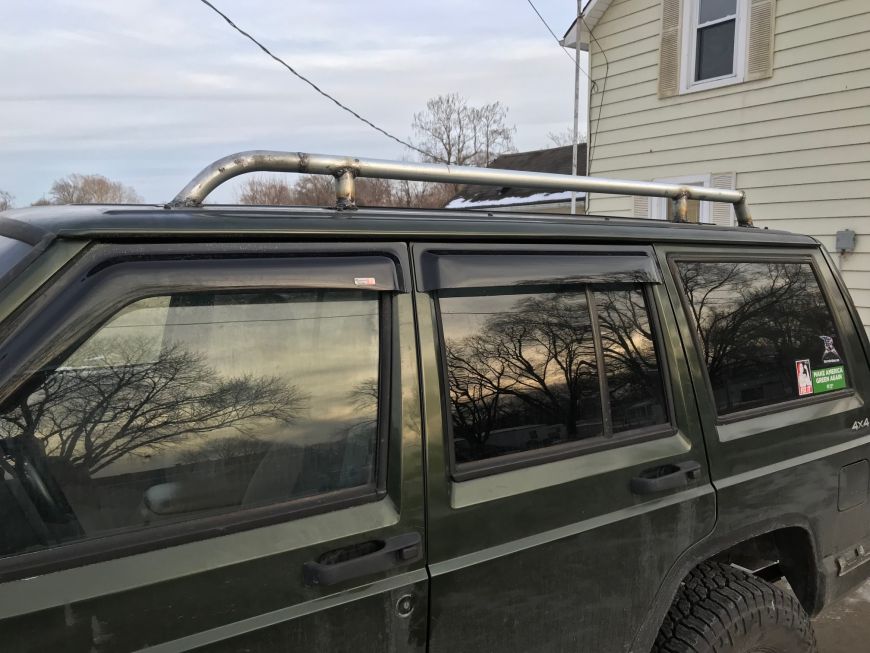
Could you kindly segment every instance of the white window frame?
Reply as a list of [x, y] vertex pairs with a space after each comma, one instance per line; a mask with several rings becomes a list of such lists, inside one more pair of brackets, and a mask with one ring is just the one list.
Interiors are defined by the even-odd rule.
[[[712, 175], [708, 173], [664, 178], [653, 180], [656, 182], [697, 186], [710, 187], [712, 182]], [[658, 220], [669, 220], [668, 209], [668, 202], [667, 198], [650, 198], [650, 218]], [[704, 201], [700, 201], [699, 216], [699, 224], [711, 224], [710, 206], [710, 202]]]
[[[736, 0], [735, 37], [734, 50], [733, 73], [715, 78], [698, 81], [694, 80], [696, 64], [697, 31], [701, 27], [698, 23], [700, 0], [684, 0], [682, 4], [682, 60], [680, 70], [680, 93], [690, 93], [743, 82], [745, 78], [747, 42], [747, 20], [749, 0]], [[731, 18], [729, 17], [707, 22], [702, 25], [708, 26]]]

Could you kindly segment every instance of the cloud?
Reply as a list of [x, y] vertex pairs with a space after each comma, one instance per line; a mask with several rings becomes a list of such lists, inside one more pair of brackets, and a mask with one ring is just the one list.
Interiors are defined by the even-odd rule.
[[[295, 149], [391, 158], [402, 156], [402, 147], [363, 126], [263, 54], [200, 3], [163, 0], [49, 0], [39, 3], [15, 3], [0, 27], [0, 114], [0, 187], [27, 203], [43, 195], [55, 178], [74, 172], [97, 172], [135, 186], [148, 201], [165, 201], [207, 162], [233, 151], [250, 148]], [[547, 146], [547, 134], [571, 123], [573, 107], [573, 75], [570, 63], [532, 13], [522, 3], [510, 8], [494, 0], [483, 0], [472, 5], [456, 0], [420, 0], [416, 3], [327, 1], [312, 3], [253, 0], [243, 3], [215, 0], [219, 6], [315, 82], [400, 138], [408, 137], [412, 115], [436, 94], [458, 91], [474, 102], [503, 101], [517, 126], [516, 143], [521, 150]], [[557, 33], [570, 22], [570, 8], [551, 0], [538, 4]], [[218, 195], [218, 199], [233, 200], [232, 188]]]

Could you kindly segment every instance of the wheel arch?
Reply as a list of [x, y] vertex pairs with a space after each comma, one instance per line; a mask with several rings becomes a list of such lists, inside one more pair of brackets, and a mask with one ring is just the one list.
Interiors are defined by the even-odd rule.
[[[776, 565], [789, 583], [805, 611], [812, 617], [823, 608], [827, 582], [813, 529], [804, 516], [785, 516], [775, 523], [756, 524], [738, 529], [730, 529], [726, 532], [715, 532], [686, 551], [673, 565], [661, 583], [644, 621], [636, 634], [630, 650], [639, 653], [648, 653], [682, 582], [695, 567], [707, 561], [727, 562], [745, 568], [754, 573], [764, 569], [770, 570], [770, 554], [777, 554]], [[762, 565], [753, 569], [754, 564]]]

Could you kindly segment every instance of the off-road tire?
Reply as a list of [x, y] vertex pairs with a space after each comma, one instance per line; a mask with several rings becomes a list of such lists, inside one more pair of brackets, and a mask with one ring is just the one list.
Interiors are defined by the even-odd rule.
[[667, 614], [655, 642], [652, 653], [817, 653], [815, 637], [810, 619], [794, 596], [756, 577], [730, 566], [716, 563], [703, 563], [687, 576]]

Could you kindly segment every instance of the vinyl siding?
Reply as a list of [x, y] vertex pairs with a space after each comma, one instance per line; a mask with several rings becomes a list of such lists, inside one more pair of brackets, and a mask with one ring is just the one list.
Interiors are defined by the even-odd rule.
[[[836, 231], [848, 228], [858, 233], [856, 253], [834, 255], [852, 292], [865, 326], [870, 328], [870, 3], [866, 0], [777, 0], [773, 70], [771, 78], [664, 98], [658, 96], [658, 58], [661, 0], [615, 0], [596, 25], [591, 49], [591, 76], [595, 84], [590, 97], [590, 175], [649, 180], [721, 172], [736, 172], [736, 187], [745, 190], [757, 225], [809, 234], [833, 249]], [[633, 199], [622, 196], [609, 197], [595, 194], [590, 197], [590, 213], [627, 216], [634, 215]], [[605, 66], [601, 48], [610, 63]]]

